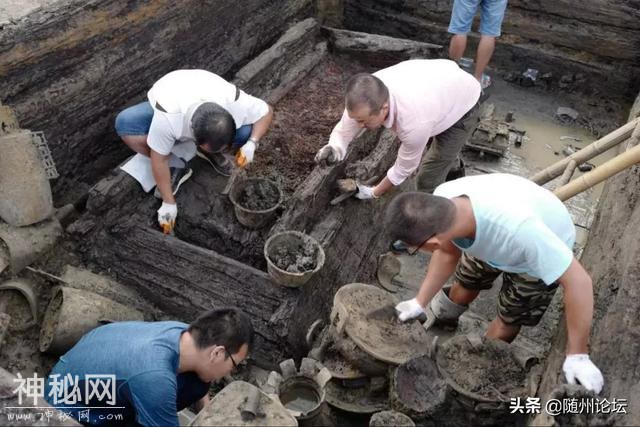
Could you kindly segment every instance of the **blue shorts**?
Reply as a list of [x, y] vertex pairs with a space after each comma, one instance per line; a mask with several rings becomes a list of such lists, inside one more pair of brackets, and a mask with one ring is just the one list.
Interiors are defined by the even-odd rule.
[[[143, 135], [148, 135], [154, 111], [149, 102], [145, 101], [125, 109], [118, 114], [115, 121], [115, 127], [116, 131], [119, 136]], [[237, 148], [245, 144], [251, 135], [253, 125], [249, 124], [243, 126], [236, 130], [233, 147]]]
[[454, 0], [451, 19], [448, 30], [449, 33], [458, 34], [466, 34], [470, 32], [473, 19], [479, 6], [481, 9], [481, 22], [479, 32], [483, 35], [499, 37], [501, 33], [501, 26], [507, 4], [507, 0]]

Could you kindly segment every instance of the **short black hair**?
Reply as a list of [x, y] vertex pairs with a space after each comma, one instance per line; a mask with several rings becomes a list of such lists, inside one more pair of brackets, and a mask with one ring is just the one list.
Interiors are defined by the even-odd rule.
[[361, 105], [368, 105], [371, 114], [375, 114], [379, 113], [384, 104], [389, 98], [389, 92], [387, 86], [377, 77], [371, 74], [365, 73], [359, 73], [350, 78], [347, 84], [345, 101], [347, 110], [352, 111]]
[[232, 145], [235, 136], [236, 126], [234, 119], [228, 111], [216, 103], [210, 102], [205, 102], [196, 108], [191, 119], [191, 123], [195, 139], [197, 145], [209, 144], [213, 150], [218, 150], [227, 145]]
[[400, 240], [411, 245], [419, 245], [432, 236], [445, 231], [451, 226], [454, 220], [456, 208], [453, 202], [447, 198], [420, 192], [406, 192], [395, 197], [390, 203], [386, 210], [385, 217], [385, 230], [391, 241]]
[[254, 330], [250, 318], [243, 312], [236, 308], [220, 308], [218, 309], [213, 309], [203, 313], [189, 325], [188, 330], [192, 335], [197, 348], [201, 350], [214, 345], [224, 346], [227, 351], [231, 354], [236, 354], [245, 343], [250, 351], [253, 345], [254, 335]]

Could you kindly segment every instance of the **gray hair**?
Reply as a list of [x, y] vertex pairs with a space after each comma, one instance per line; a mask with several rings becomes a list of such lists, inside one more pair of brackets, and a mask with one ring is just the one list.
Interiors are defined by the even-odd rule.
[[384, 104], [389, 98], [389, 92], [387, 87], [379, 78], [373, 75], [365, 73], [360, 73], [351, 77], [347, 83], [345, 100], [347, 110], [352, 111], [362, 105], [366, 105], [370, 108], [370, 113], [375, 114], [379, 113]]
[[394, 241], [400, 240], [411, 245], [419, 245], [432, 236], [445, 231], [452, 225], [455, 217], [456, 208], [453, 202], [447, 198], [420, 192], [406, 192], [395, 197], [386, 209], [385, 218], [385, 227], [387, 235]]

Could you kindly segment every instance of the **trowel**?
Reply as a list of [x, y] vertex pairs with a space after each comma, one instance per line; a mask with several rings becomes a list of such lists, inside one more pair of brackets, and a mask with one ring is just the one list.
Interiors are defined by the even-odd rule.
[[[341, 194], [330, 201], [330, 205], [336, 205], [356, 194], [358, 191], [358, 183], [355, 179], [349, 178], [337, 180], [338, 189], [343, 194]], [[376, 176], [365, 181], [360, 182], [364, 185], [370, 185], [378, 180]]]
[[330, 205], [336, 205], [356, 194], [358, 191], [356, 180], [349, 178], [345, 179], [341, 179], [337, 181], [339, 191], [343, 194], [341, 194], [330, 201]]

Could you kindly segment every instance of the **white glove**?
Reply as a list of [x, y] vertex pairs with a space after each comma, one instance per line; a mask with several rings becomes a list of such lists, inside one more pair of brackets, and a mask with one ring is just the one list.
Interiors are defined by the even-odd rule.
[[240, 149], [241, 154], [245, 157], [246, 161], [246, 163], [250, 163], [252, 162], [254, 158], [254, 154], [257, 147], [257, 146], [254, 140], [249, 139], [249, 141], [244, 144]]
[[576, 384], [576, 380], [584, 387], [597, 393], [600, 393], [604, 384], [604, 380], [601, 372], [597, 366], [591, 361], [588, 354], [570, 354], [572, 355], [567, 355], [562, 367], [564, 373], [567, 381], [570, 384]]
[[317, 153], [314, 159], [315, 162], [318, 163], [326, 162], [326, 164], [331, 165], [338, 161], [338, 154], [334, 148], [331, 145], [327, 144], [320, 149]]
[[379, 197], [374, 194], [374, 187], [367, 186], [365, 185], [357, 184], [358, 189], [358, 193], [356, 195], [357, 198], [362, 200], [373, 199], [377, 198]]
[[160, 226], [162, 227], [169, 226], [171, 230], [174, 227], [177, 215], [177, 204], [172, 204], [163, 202], [161, 206], [157, 212], [158, 214], [158, 221]]
[[414, 319], [426, 313], [424, 309], [417, 301], [414, 297], [413, 299], [405, 301], [398, 303], [395, 307], [396, 312], [398, 313], [398, 317], [401, 322], [404, 322], [408, 320]]

